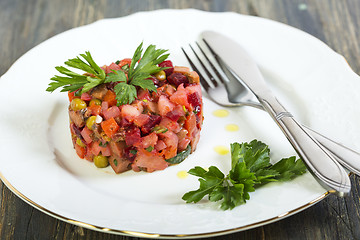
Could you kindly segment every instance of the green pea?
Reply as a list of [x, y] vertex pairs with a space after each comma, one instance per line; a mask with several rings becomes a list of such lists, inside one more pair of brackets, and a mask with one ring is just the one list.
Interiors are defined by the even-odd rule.
[[79, 98], [75, 98], [71, 101], [70, 105], [71, 109], [75, 111], [76, 111], [86, 108], [87, 106], [86, 102]]
[[89, 106], [100, 105], [101, 105], [101, 100], [97, 99], [93, 99], [89, 102]]
[[91, 130], [93, 130], [93, 128], [92, 128], [96, 122], [96, 116], [93, 116], [89, 117], [86, 121], [86, 126]]
[[108, 166], [109, 164], [108, 158], [107, 157], [100, 154], [101, 155], [94, 156], [93, 159], [95, 166], [99, 168], [104, 168]]
[[166, 79], [166, 75], [165, 71], [162, 70], [158, 72], [154, 75], [159, 81], [162, 81]]

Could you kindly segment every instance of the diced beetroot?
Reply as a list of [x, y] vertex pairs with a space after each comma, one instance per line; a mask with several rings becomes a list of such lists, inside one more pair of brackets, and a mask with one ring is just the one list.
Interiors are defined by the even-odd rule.
[[201, 106], [202, 102], [200, 97], [198, 93], [196, 92], [194, 92], [188, 95], [188, 102], [193, 106], [193, 110], [197, 113], [201, 111]]
[[184, 106], [188, 109], [190, 109], [190, 105], [188, 101], [188, 94], [186, 90], [185, 89], [183, 84], [180, 84], [178, 87], [176, 92], [170, 97], [170, 101], [176, 104]]
[[167, 76], [168, 76], [173, 73], [174, 70], [172, 62], [170, 60], [166, 60], [159, 64], [159, 67], [169, 67], [169, 68], [164, 70]]
[[85, 101], [90, 101], [92, 98], [92, 96], [87, 92], [81, 94], [81, 99]]
[[146, 79], [152, 80], [155, 86], [158, 86], [159, 84], [159, 80], [155, 77], [152, 76], [152, 77]]
[[168, 81], [172, 84], [177, 87], [178, 86], [181, 84], [189, 84], [189, 81], [187, 77], [181, 73], [174, 73], [176, 72], [173, 73], [169, 76], [167, 78]]
[[178, 121], [179, 118], [186, 115], [185, 114], [183, 107], [180, 105], [176, 105], [176, 106], [173, 111], [167, 113], [166, 116], [167, 117], [173, 121]]
[[142, 113], [135, 107], [131, 105], [123, 105], [121, 109], [121, 115], [124, 119], [125, 118], [131, 122], [136, 118], [134, 117], [136, 117]]
[[143, 148], [147, 148], [151, 146], [154, 147], [156, 144], [158, 140], [158, 138], [157, 134], [153, 132], [153, 133], [150, 134], [144, 137], [142, 137], [141, 142], [141, 147]]
[[162, 170], [168, 167], [169, 164], [165, 161], [163, 157], [159, 156], [156, 152], [148, 152], [147, 150], [143, 149], [139, 149], [136, 157], [133, 164], [134, 165], [138, 168], [146, 168], [147, 173], [148, 172], [152, 172], [156, 170]]
[[159, 125], [164, 127], [168, 129], [168, 130], [176, 133], [180, 131], [181, 127], [177, 121], [174, 121], [170, 119], [167, 117], [163, 117], [160, 123], [159, 124]]
[[94, 132], [89, 129], [90, 128], [84, 127], [81, 132], [81, 136], [82, 136], [86, 143], [86, 144], [90, 144], [92, 141], [91, 134]]
[[117, 106], [113, 106], [109, 108], [108, 109], [103, 111], [103, 114], [106, 120], [111, 119], [109, 118], [114, 118], [119, 117], [121, 113], [118, 107]]
[[171, 102], [169, 100], [166, 96], [162, 95], [159, 98], [158, 105], [159, 111], [161, 116], [165, 116], [166, 114], [174, 109], [175, 105]]
[[193, 84], [188, 86], [184, 89], [186, 90], [188, 94], [193, 94], [191, 93], [197, 92], [200, 97], [200, 99], [202, 99], [202, 95], [201, 86], [198, 84]]
[[128, 120], [125, 118], [121, 118], [119, 125], [124, 128], [124, 127], [128, 127], [132, 125], [132, 123]]
[[131, 146], [124, 149], [124, 155], [123, 155], [125, 159], [129, 160], [129, 161], [133, 162], [136, 156], [137, 151], [136, 148], [137, 147]]
[[135, 127], [128, 129], [125, 134], [125, 137], [126, 145], [130, 146], [133, 145], [139, 145], [141, 141], [141, 136], [140, 129], [136, 127]]
[[154, 126], [158, 125], [161, 121], [162, 117], [158, 115], [147, 115], [149, 116], [148, 121], [149, 122], [147, 122], [142, 126], [141, 130], [144, 134], [148, 134], [152, 129]]

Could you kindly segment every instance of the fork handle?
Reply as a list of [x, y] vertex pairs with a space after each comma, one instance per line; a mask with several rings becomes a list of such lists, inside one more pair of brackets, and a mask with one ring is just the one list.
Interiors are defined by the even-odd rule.
[[[311, 135], [313, 137], [325, 148], [326, 148], [341, 165], [353, 173], [360, 177], [360, 153], [353, 150], [323, 135], [304, 125], [301, 126], [306, 129]], [[255, 101], [251, 101], [245, 105], [258, 108], [266, 111], [262, 105]], [[242, 101], [242, 106], [244, 105]]]
[[341, 144], [336, 142], [307, 127], [303, 125], [304, 128], [324, 147], [330, 152], [331, 152], [334, 157], [342, 166], [346, 168], [350, 171], [359, 176], [360, 176], [360, 154], [357, 152]]
[[331, 192], [336, 192], [339, 196], [343, 196], [349, 193], [351, 189], [351, 183], [348, 175], [338, 162], [334, 158], [331, 153], [319, 144], [319, 142], [312, 137], [307, 130], [305, 130], [283, 106], [279, 102], [273, 95], [268, 94], [266, 98], [259, 98], [260, 103], [264, 106], [264, 108], [272, 117], [286, 136], [289, 141], [307, 166], [309, 170], [315, 177], [321, 185]]

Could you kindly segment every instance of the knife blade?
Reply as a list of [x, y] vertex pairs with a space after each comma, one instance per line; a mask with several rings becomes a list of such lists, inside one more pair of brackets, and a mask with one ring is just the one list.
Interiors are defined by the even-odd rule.
[[267, 85], [254, 59], [247, 53], [245, 49], [236, 42], [228, 37], [213, 31], [206, 31], [201, 34], [201, 37], [212, 51], [217, 59], [238, 76], [240, 80], [252, 91], [264, 108], [270, 115], [277, 124], [306, 165], [309, 171], [322, 186], [330, 192], [338, 194], [340, 196], [344, 196], [350, 192], [351, 188], [351, 183], [348, 175], [344, 169], [329, 152], [318, 143], [294, 118], [277, 99]]

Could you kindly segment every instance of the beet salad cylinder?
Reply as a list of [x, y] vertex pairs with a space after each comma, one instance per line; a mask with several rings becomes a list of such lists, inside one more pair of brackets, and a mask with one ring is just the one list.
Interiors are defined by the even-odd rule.
[[169, 54], [165, 54], [167, 50], [157, 49], [151, 44], [142, 55], [142, 42], [136, 50], [132, 59], [125, 59], [100, 67], [93, 60], [91, 54], [87, 52], [65, 62], [67, 66], [83, 70], [85, 74], [78, 74], [64, 67], [55, 67], [62, 75], [53, 77], [47, 91], [51, 92], [62, 86], [62, 91], [68, 93], [70, 103], [69, 108], [70, 128], [73, 144], [78, 156], [92, 162], [99, 168], [106, 167], [110, 164], [112, 168], [117, 174], [128, 170], [152, 172], [165, 169], [170, 165], [180, 163], [191, 153], [195, 150], [199, 141], [203, 118], [203, 107], [201, 90], [198, 74], [187, 67], [174, 66], [170, 60], [166, 60]]

